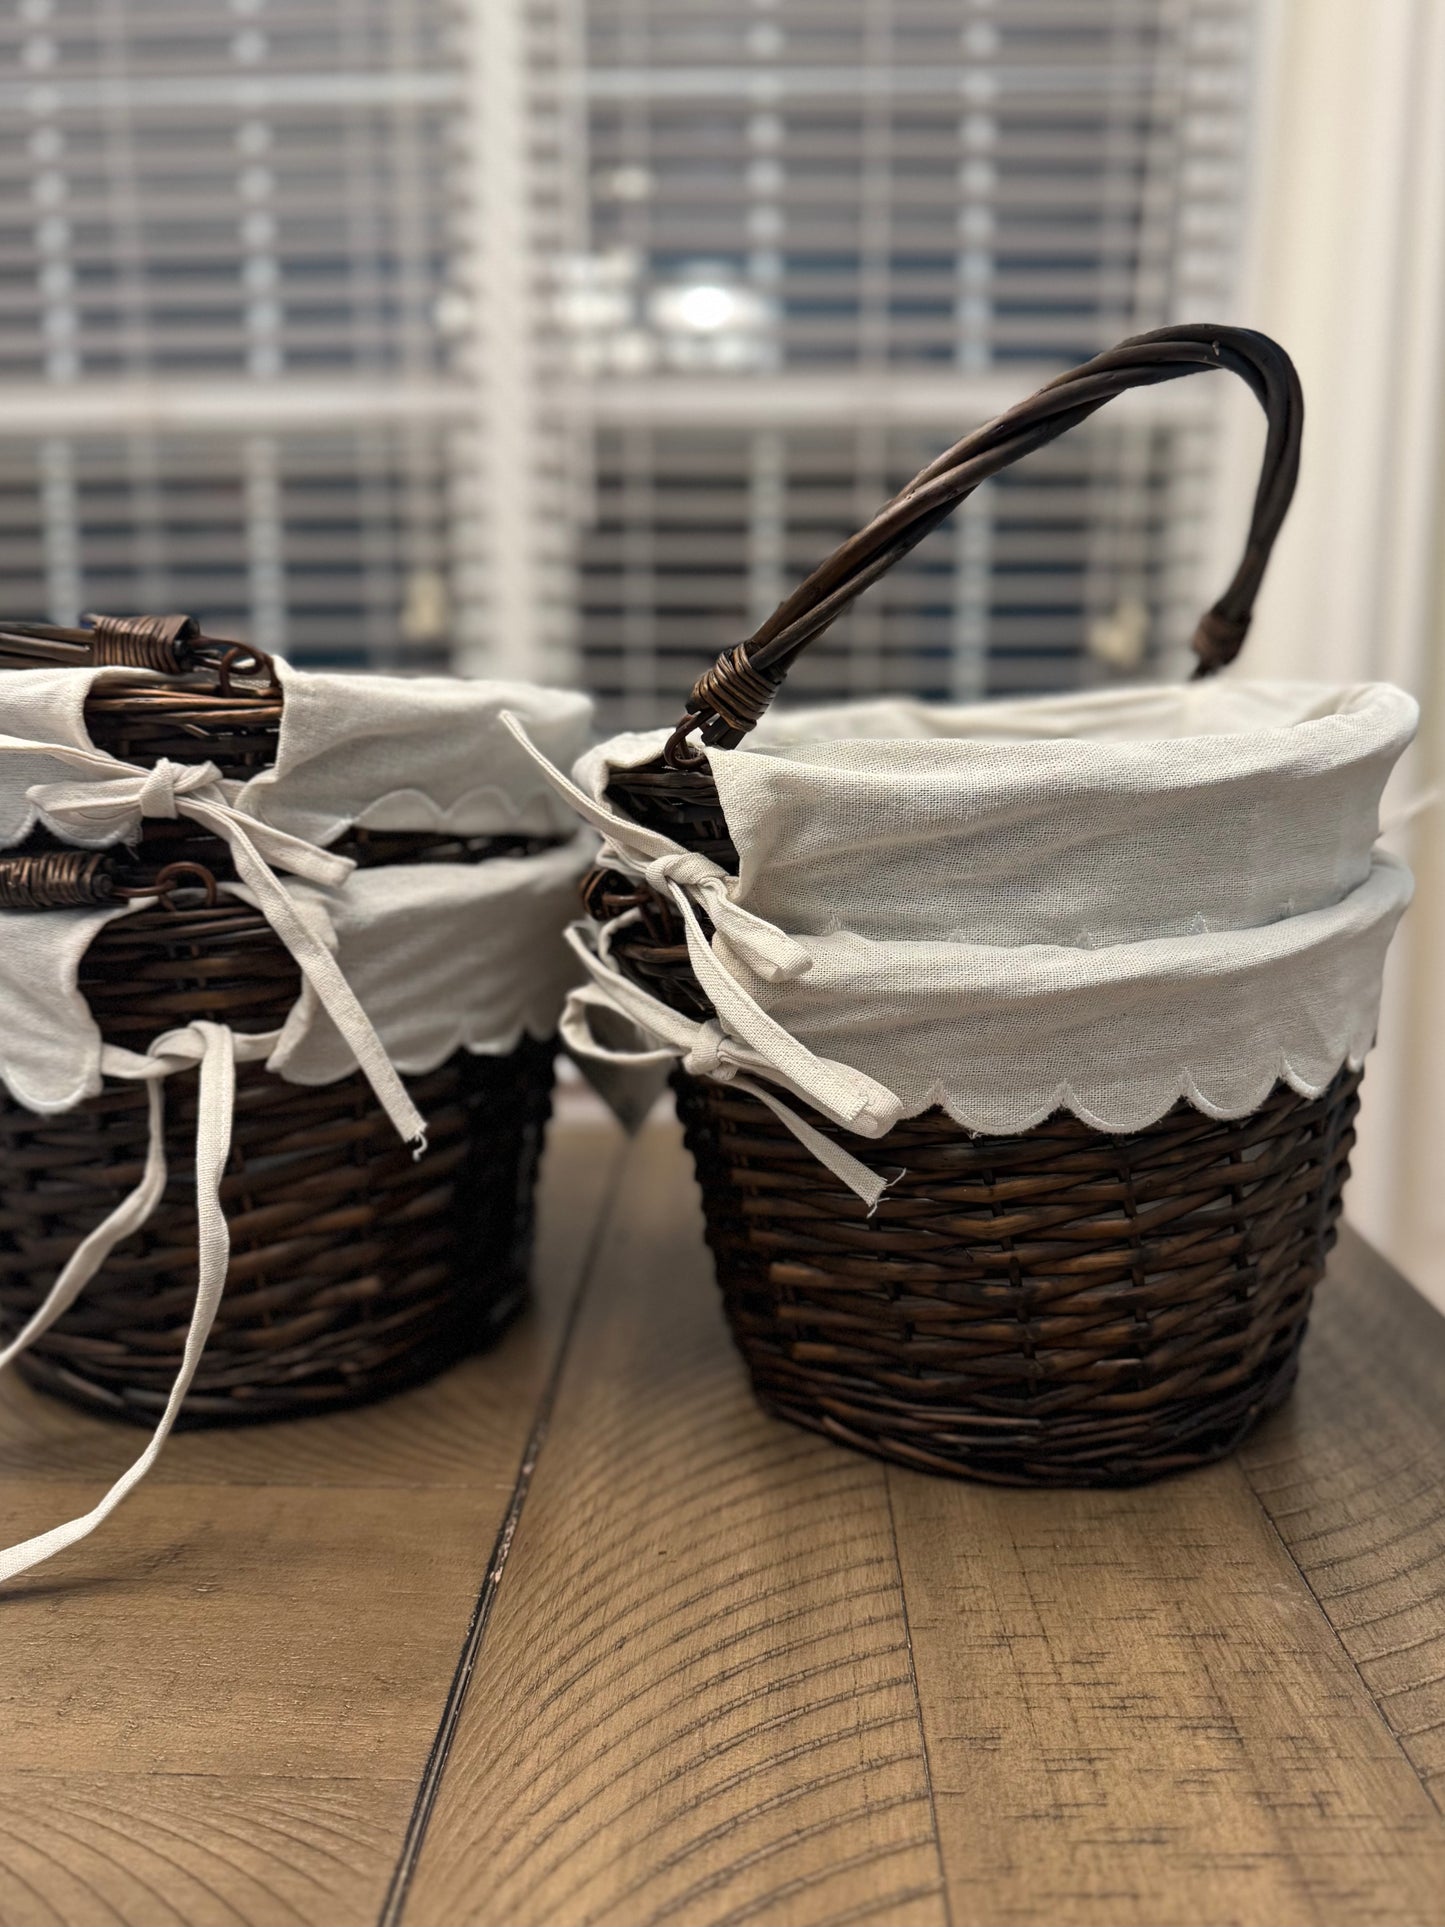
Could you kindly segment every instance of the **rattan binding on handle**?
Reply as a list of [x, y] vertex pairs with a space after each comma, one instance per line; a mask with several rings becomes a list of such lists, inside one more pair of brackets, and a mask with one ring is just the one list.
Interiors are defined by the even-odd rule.
[[[145, 878], [132, 857], [128, 864], [114, 852], [66, 848], [51, 848], [0, 855], [0, 911], [38, 911], [102, 906], [131, 900], [154, 899], [165, 908], [172, 908], [172, 892], [181, 889], [201, 890], [207, 906], [214, 906], [219, 896], [216, 878], [204, 864], [190, 860], [173, 861], [158, 868], [153, 877]], [[135, 877], [127, 878], [127, 870], [136, 871]]]
[[115, 616], [98, 613], [86, 615], [84, 628], [21, 622], [0, 622], [0, 668], [114, 666], [151, 671], [177, 678], [208, 670], [215, 673], [222, 696], [230, 697], [232, 675], [263, 679], [272, 690], [277, 686], [273, 660], [254, 646], [206, 635], [196, 617], [186, 614]]
[[1243, 643], [1270, 551], [1291, 501], [1297, 477], [1304, 403], [1293, 364], [1279, 345], [1257, 331], [1201, 324], [1166, 327], [1130, 339], [1055, 379], [1023, 402], [965, 437], [927, 466], [864, 527], [841, 544], [746, 641], [727, 651], [695, 683], [684, 714], [663, 753], [667, 766], [680, 770], [698, 766], [701, 753], [687, 740], [696, 731], [708, 746], [735, 747], [765, 712], [795, 658], [867, 588], [913, 549], [985, 480], [1078, 425], [1121, 392], [1223, 368], [1245, 380], [1267, 415], [1266, 446], [1243, 557], [1226, 591], [1200, 620], [1191, 644], [1199, 660], [1196, 675], [1208, 675], [1234, 659]]

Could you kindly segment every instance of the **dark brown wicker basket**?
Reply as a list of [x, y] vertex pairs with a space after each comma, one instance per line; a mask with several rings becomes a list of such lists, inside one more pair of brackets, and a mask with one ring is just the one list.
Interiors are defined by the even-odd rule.
[[[238, 1067], [234, 1136], [222, 1193], [232, 1244], [225, 1294], [180, 1423], [217, 1424], [298, 1415], [371, 1400], [436, 1372], [492, 1338], [524, 1300], [529, 1268], [534, 1180], [552, 1093], [553, 1044], [527, 1040], [502, 1057], [456, 1056], [407, 1087], [429, 1123], [429, 1153], [414, 1162], [359, 1074], [321, 1088], [291, 1084], [252, 1064]], [[233, 873], [228, 848], [187, 820], [147, 822], [135, 851], [71, 851], [41, 832], [0, 860], [0, 903], [43, 909], [131, 894], [158, 900], [103, 927], [83, 960], [80, 982], [106, 1041], [142, 1051], [159, 1032], [203, 1018], [255, 1033], [282, 1024], [301, 987], [298, 967], [258, 911], [214, 889]], [[93, 741], [129, 762], [206, 761], [241, 779], [273, 761], [282, 703], [265, 659], [203, 637], [186, 618], [99, 620], [85, 632], [11, 625], [0, 631], [0, 666], [105, 660], [161, 669], [175, 682], [109, 680], [91, 693], [85, 716]], [[168, 1190], [144, 1229], [119, 1245], [78, 1302], [20, 1361], [19, 1370], [47, 1391], [152, 1426], [177, 1375], [195, 1291], [197, 1247], [193, 1168], [196, 1073], [167, 1080]], [[59, 1117], [38, 1117], [0, 1091], [0, 1331], [20, 1327], [81, 1239], [134, 1185], [147, 1151], [147, 1096], [138, 1085], [108, 1081], [100, 1096]], [[357, 831], [336, 847], [362, 864], [475, 860], [544, 848], [543, 840]]]
[[[871, 1217], [756, 1099], [679, 1072], [674, 1080], [729, 1319], [762, 1402], [776, 1413], [861, 1449], [917, 1467], [1015, 1484], [1134, 1484], [1224, 1455], [1290, 1389], [1314, 1287], [1334, 1238], [1352, 1139], [1360, 1073], [1344, 1071], [1314, 1100], [1279, 1086], [1252, 1116], [1220, 1123], [1183, 1104], [1145, 1131], [1106, 1135], [1063, 1113], [1019, 1136], [970, 1136], [937, 1109], [897, 1125], [880, 1143], [850, 1135], [809, 1110], [808, 1121], [873, 1168], [907, 1167]], [[1243, 376], [1269, 418], [1265, 458], [1244, 558], [1232, 584], [1196, 630], [1197, 674], [1209, 674], [1236, 655], [1296, 477], [1303, 405], [1292, 367], [1278, 346], [1249, 331], [1182, 326], [1138, 337], [1076, 369], [945, 453], [820, 566], [751, 639], [724, 655], [698, 682], [664, 755], [640, 769], [614, 771], [608, 796], [621, 812], [736, 870], [737, 858], [706, 760], [687, 739], [734, 747], [759, 718], [800, 650], [986, 478], [1076, 424], [1121, 390], [1222, 366]], [[615, 961], [656, 995], [697, 1019], [713, 1013], [693, 973], [676, 909], [619, 871], [594, 871], [583, 890], [594, 918], [642, 912], [612, 939]]]
[[[1015, 1137], [969, 1137], [937, 1110], [899, 1124], [884, 1141], [886, 1159], [907, 1168], [869, 1219], [861, 1200], [828, 1185], [815, 1160], [756, 1099], [680, 1073], [674, 1080], [729, 1320], [760, 1399], [771, 1411], [863, 1449], [925, 1468], [1012, 1484], [1135, 1483], [1222, 1456], [1288, 1394], [1314, 1286], [1333, 1240], [1353, 1136], [1360, 1073], [1346, 1071], [1314, 1101], [1281, 1088], [1252, 1116], [1220, 1123], [1182, 1104], [1144, 1132], [1107, 1136], [1064, 1114]], [[865, 1162], [881, 1149], [810, 1114], [810, 1121]]]

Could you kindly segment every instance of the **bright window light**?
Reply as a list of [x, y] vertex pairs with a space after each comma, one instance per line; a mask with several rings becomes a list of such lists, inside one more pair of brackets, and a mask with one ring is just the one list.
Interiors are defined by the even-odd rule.
[[734, 291], [715, 283], [700, 283], [678, 289], [668, 303], [671, 313], [667, 318], [676, 324], [701, 333], [711, 333], [737, 323], [741, 318], [742, 305]]

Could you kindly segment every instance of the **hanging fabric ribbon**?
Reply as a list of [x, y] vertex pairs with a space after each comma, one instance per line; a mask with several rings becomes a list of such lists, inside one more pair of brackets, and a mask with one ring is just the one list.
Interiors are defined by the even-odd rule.
[[[779, 1027], [771, 1026], [790, 1048], [773, 1055], [729, 1034], [718, 1020], [699, 1022], [665, 1005], [616, 969], [610, 958], [610, 936], [637, 919], [631, 911], [598, 931], [588, 924], [574, 924], [566, 936], [593, 980], [570, 994], [559, 1026], [564, 1042], [584, 1064], [637, 1071], [678, 1061], [689, 1074], [727, 1083], [764, 1103], [805, 1147], [873, 1211], [894, 1177], [886, 1180], [797, 1115], [763, 1080], [781, 1082], [839, 1125], [873, 1137], [883, 1135], [902, 1113], [900, 1101], [882, 1086], [845, 1065], [817, 1057]], [[656, 1044], [640, 1050], [621, 1049], [597, 1037], [593, 1019], [605, 1011], [621, 1017]], [[778, 1055], [787, 1056], [788, 1068], [779, 1063]]]
[[865, 1073], [834, 1059], [819, 1057], [765, 1011], [719, 963], [702, 930], [689, 898], [681, 886], [673, 883], [670, 891], [683, 919], [691, 963], [700, 984], [714, 1005], [723, 1034], [743, 1041], [769, 1075], [781, 1079], [845, 1128], [871, 1138], [883, 1135], [901, 1118], [903, 1106], [898, 1096]]
[[675, 893], [679, 888], [693, 894], [706, 910], [725, 946], [767, 981], [779, 982], [805, 974], [812, 964], [804, 948], [776, 926], [735, 902], [736, 879], [709, 857], [687, 850], [664, 834], [636, 824], [588, 796], [534, 746], [514, 714], [503, 712], [502, 721], [549, 781], [583, 818], [607, 838], [598, 861], [605, 864], [614, 859], [659, 894]]
[[[245, 891], [299, 966], [400, 1136], [422, 1153], [426, 1126], [323, 936], [320, 921], [303, 913], [274, 873], [273, 864], [314, 884], [337, 888], [351, 875], [355, 863], [251, 817], [234, 805], [237, 784], [226, 782], [212, 763], [185, 765], [163, 759], [152, 769], [126, 763], [101, 751], [0, 736], [0, 754], [41, 755], [76, 770], [76, 778], [28, 785], [26, 796], [48, 828], [73, 843], [95, 848], [138, 833], [143, 818], [189, 818], [227, 843]], [[177, 1072], [200, 1067], [195, 1158], [198, 1262], [196, 1298], [179, 1371], [155, 1432], [137, 1460], [88, 1513], [0, 1553], [0, 1584], [88, 1536], [149, 1472], [170, 1433], [203, 1354], [226, 1280], [230, 1242], [219, 1190], [231, 1143], [237, 1061], [259, 1061], [272, 1054], [284, 1032], [242, 1035], [215, 1023], [200, 1021], [158, 1038], [145, 1055], [105, 1045], [99, 1062], [103, 1075], [148, 1084], [148, 1156], [140, 1181], [111, 1214], [82, 1241], [27, 1324], [0, 1353], [0, 1370], [22, 1354], [73, 1304], [119, 1242], [145, 1225], [166, 1189], [163, 1080]]]
[[[779, 928], [734, 902], [736, 879], [714, 862], [592, 800], [537, 749], [515, 717], [504, 712], [502, 720], [563, 797], [608, 840], [600, 861], [615, 857], [657, 893], [669, 896], [681, 912], [693, 972], [718, 1013], [716, 1021], [701, 1026], [657, 1000], [610, 965], [610, 936], [636, 919], [632, 911], [601, 930], [594, 949], [589, 925], [574, 925], [567, 936], [593, 978], [596, 993], [574, 992], [562, 1020], [570, 1047], [595, 1062], [643, 1061], [635, 1054], [618, 1054], [596, 1040], [588, 1018], [604, 1002], [644, 1032], [662, 1038], [661, 1057], [679, 1058], [691, 1073], [731, 1082], [760, 1098], [823, 1163], [874, 1210], [887, 1183], [782, 1104], [758, 1079], [782, 1083], [843, 1128], [871, 1138], [884, 1135], [902, 1116], [903, 1102], [887, 1087], [851, 1066], [815, 1055], [763, 1009], [726, 966], [736, 959], [767, 981], [780, 982], [806, 974], [812, 962], [804, 948]], [[695, 898], [705, 907], [716, 932], [710, 944], [698, 919]]]
[[72, 1305], [118, 1243], [144, 1225], [164, 1191], [167, 1177], [164, 1136], [164, 1079], [176, 1072], [200, 1066], [195, 1156], [198, 1263], [197, 1291], [180, 1368], [158, 1424], [142, 1453], [88, 1512], [0, 1552], [0, 1584], [82, 1540], [105, 1520], [151, 1470], [172, 1429], [195, 1374], [219, 1305], [229, 1261], [229, 1235], [219, 1191], [230, 1150], [237, 1062], [264, 1058], [275, 1043], [276, 1033], [242, 1036], [221, 1025], [201, 1021], [157, 1039], [145, 1057], [109, 1046], [103, 1053], [103, 1070], [109, 1075], [148, 1083], [149, 1119], [148, 1155], [140, 1183], [74, 1252], [44, 1301], [23, 1328], [0, 1353], [0, 1370], [21, 1355]]

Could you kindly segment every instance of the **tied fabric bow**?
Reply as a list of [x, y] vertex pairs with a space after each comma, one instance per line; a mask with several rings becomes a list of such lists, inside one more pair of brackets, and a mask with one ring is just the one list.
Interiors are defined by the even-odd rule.
[[[71, 843], [97, 848], [137, 834], [143, 819], [187, 817], [229, 845], [238, 877], [311, 985], [400, 1136], [422, 1152], [426, 1126], [318, 927], [304, 916], [276, 876], [272, 865], [324, 887], [343, 884], [355, 863], [264, 823], [234, 806], [236, 790], [211, 762], [188, 766], [164, 759], [152, 768], [129, 764], [100, 750], [0, 736], [0, 771], [6, 754], [56, 762], [78, 772], [73, 778], [29, 784], [25, 795], [47, 827]], [[0, 1353], [0, 1370], [26, 1351], [74, 1302], [117, 1244], [146, 1223], [165, 1190], [164, 1080], [178, 1071], [200, 1068], [195, 1159], [198, 1254], [197, 1293], [180, 1368], [158, 1425], [142, 1453], [90, 1512], [0, 1552], [0, 1584], [81, 1540], [104, 1520], [149, 1472], [170, 1433], [200, 1361], [225, 1286], [230, 1238], [220, 1200], [221, 1180], [230, 1151], [237, 1062], [265, 1060], [284, 1033], [238, 1034], [221, 1024], [197, 1022], [159, 1037], [144, 1055], [111, 1046], [102, 1047], [101, 1072], [148, 1086], [149, 1134], [146, 1166], [137, 1187], [76, 1248], [38, 1310]]]
[[[560, 1036], [576, 1057], [590, 1066], [603, 1089], [609, 1068], [634, 1072], [678, 1062], [693, 1076], [709, 1077], [752, 1095], [770, 1109], [801, 1144], [874, 1212], [882, 1195], [903, 1172], [884, 1179], [802, 1118], [760, 1079], [781, 1080], [838, 1123], [840, 1109], [860, 1121], [850, 1106], [856, 1092], [852, 1080], [887, 1099], [890, 1094], [857, 1071], [811, 1055], [795, 1039], [788, 1039], [809, 1062], [803, 1083], [788, 1078], [769, 1057], [726, 1033], [719, 1021], [698, 1022], [672, 1009], [620, 974], [609, 960], [612, 933], [636, 919], [632, 911], [596, 932], [586, 925], [574, 925], [566, 937], [593, 980], [569, 994], [559, 1025]], [[605, 1015], [625, 1017], [639, 1035], [654, 1040], [649, 1048], [617, 1047], [598, 1037], [594, 1020]], [[618, 1111], [627, 1118], [625, 1085]]]
[[39, 754], [87, 773], [91, 780], [44, 782], [28, 786], [27, 797], [48, 827], [65, 840], [96, 848], [136, 834], [144, 818], [189, 818], [229, 844], [238, 875], [274, 931], [287, 948], [344, 1038], [396, 1130], [408, 1142], [424, 1144], [425, 1124], [407, 1094], [374, 1029], [326, 945], [304, 919], [274, 873], [273, 865], [314, 883], [335, 888], [354, 870], [354, 862], [271, 826], [237, 808], [232, 799], [239, 786], [225, 781], [214, 764], [182, 765], [164, 758], [153, 768], [130, 764], [101, 751], [0, 736], [0, 753]]
[[[678, 1058], [691, 1073], [734, 1084], [764, 1102], [810, 1152], [868, 1204], [871, 1214], [889, 1183], [811, 1126], [757, 1079], [781, 1083], [849, 1132], [880, 1138], [899, 1120], [904, 1105], [894, 1092], [856, 1068], [816, 1054], [760, 1007], [727, 966], [738, 959], [768, 982], [784, 982], [811, 969], [811, 958], [793, 938], [733, 900], [736, 879], [706, 858], [594, 801], [545, 759], [513, 715], [504, 712], [501, 720], [571, 806], [608, 839], [600, 860], [616, 859], [660, 894], [670, 895], [682, 916], [691, 966], [718, 1015], [703, 1026], [681, 1015], [620, 974], [610, 961], [611, 934], [636, 920], [637, 912], [626, 912], [595, 937], [588, 926], [574, 926], [567, 936], [593, 982], [569, 996], [561, 1032], [578, 1058], [593, 1065], [645, 1067]], [[617, 1051], [598, 1040], [592, 1020], [605, 1005], [657, 1042], [655, 1050]], [[715, 927], [711, 944], [698, 921], [694, 898], [703, 902]]]

